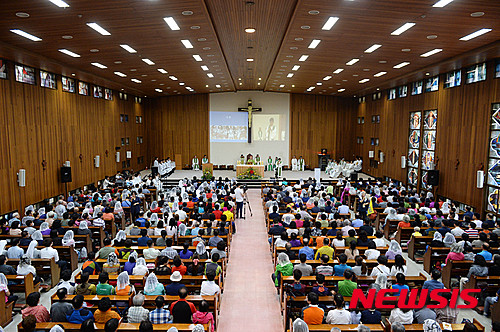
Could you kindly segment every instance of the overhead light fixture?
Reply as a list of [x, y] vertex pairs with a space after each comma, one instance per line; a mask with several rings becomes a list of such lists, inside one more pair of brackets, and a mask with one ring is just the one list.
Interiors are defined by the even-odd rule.
[[375, 74], [374, 73], [374, 77], [379, 77], [384, 75], [388, 73], [386, 71], [382, 71], [380, 72], [379, 72]]
[[155, 65], [155, 63], [151, 60], [147, 58], [143, 58], [142, 61], [149, 65]]
[[416, 25], [416, 23], [408, 22], [410, 23], [406, 23], [399, 28], [395, 30], [390, 34], [392, 35], [400, 35], [404, 32]]
[[300, 66], [301, 65], [295, 65], [292, 67], [292, 71], [296, 71], [299, 70]]
[[100, 24], [94, 23], [87, 23], [87, 27], [88, 26], [96, 31], [102, 35], [107, 36], [111, 35], [111, 33], [110, 33], [99, 25]]
[[209, 70], [208, 66], [204, 65], [202, 65], [201, 68], [203, 71], [208, 71]]
[[420, 57], [428, 57], [438, 53], [442, 51], [444, 49], [434, 49], [432, 50], [420, 55]]
[[289, 73], [287, 76], [287, 78], [291, 78], [295, 75], [293, 73]]
[[16, 34], [31, 40], [34, 41], [42, 41], [42, 39], [26, 32], [22, 30], [18, 29], [11, 29], [10, 31]]
[[319, 86], [321, 86], [323, 84], [320, 82], [315, 83]]
[[61, 8], [67, 8], [71, 6], [65, 2], [61, 0], [48, 0], [52, 3], [57, 6]]
[[285, 87], [285, 86], [286, 85], [282, 84], [278, 87], [282, 88]]
[[371, 80], [370, 79], [366, 78], [361, 80], [358, 82], [362, 84], [367, 82]]
[[339, 19], [338, 17], [329, 17], [327, 21], [322, 28], [322, 30], [331, 30], [334, 25], [336, 24]]
[[132, 80], [131, 78], [131, 81], [138, 84], [142, 83], [143, 82], [137, 79], [133, 78]]
[[259, 81], [258, 85], [262, 84], [260, 83]]
[[183, 40], [181, 40], [181, 42], [185, 47], [186, 48], [191, 49], [189, 48], [193, 48], [193, 46], [189, 40], [185, 39]]
[[313, 39], [308, 47], [310, 49], [314, 49], [318, 46], [321, 41], [322, 40], [317, 39]]
[[156, 70], [160, 71], [159, 72], [163, 74], [167, 74], [168, 72], [164, 69], [160, 68]]
[[345, 90], [345, 88], [340, 88], [342, 89], [338, 89], [338, 92], [344, 92]]
[[395, 69], [399, 69], [406, 66], [410, 64], [410, 62], [403, 62], [399, 64], [398, 64], [392, 67]]
[[126, 44], [121, 44], [120, 47], [121, 47], [130, 53], [137, 53], [137, 51], [128, 45]]
[[444, 7], [450, 3], [454, 1], [455, 0], [441, 0], [437, 2], [431, 7], [435, 7], [440, 8]]
[[329, 80], [333, 77], [329, 75], [327, 76], [326, 76], [322, 79], [326, 81], [327, 80]]
[[97, 67], [102, 69], [106, 69], [108, 67], [100, 63], [94, 62], [91, 63], [91, 64]]
[[256, 29], [254, 28], [246, 28], [245, 31], [247, 33], [255, 33]]
[[216, 85], [215, 84], [216, 88], [221, 88], [221, 85], [217, 84]]
[[82, 57], [78, 54], [73, 52], [66, 49], [59, 49], [58, 51], [65, 54], [70, 56], [73, 57], [77, 58]]
[[215, 76], [211, 73], [207, 73], [207, 75], [209, 78], [213, 78]]
[[252, 58], [247, 58], [246, 61], [248, 62], [252, 62], [255, 60]]
[[463, 41], [467, 41], [482, 35], [491, 31], [492, 31], [492, 29], [484, 28], [465, 36], [459, 39], [459, 40]]
[[168, 77], [171, 78], [169, 79], [176, 81], [178, 80], [178, 78], [172, 75]]
[[176, 22], [173, 17], [165, 17], [164, 20], [170, 28], [170, 29], [175, 31], [180, 30], [180, 28]]
[[334, 71], [333, 72], [334, 74], [338, 74], [342, 72], [344, 69], [343, 68], [339, 68]]
[[155, 91], [159, 93], [162, 93], [164, 91], [162, 89], [156, 88]]
[[382, 46], [383, 45], [377, 44], [373, 44], [373, 45], [364, 51], [364, 53], [371, 53], [373, 52]]
[[299, 59], [300, 62], [303, 62], [307, 60], [309, 56], [307, 55], [302, 55]]
[[126, 77], [127, 75], [121, 72], [115, 71], [114, 74], [121, 77]]
[[350, 65], [349, 66], [353, 65], [359, 61], [359, 59], [357, 58], [353, 58], [353, 59], [347, 62], [346, 65]]
[[200, 62], [203, 61], [200, 55], [194, 54], [193, 57], [196, 61]]
[[186, 84], [183, 82], [179, 82], [180, 87], [181, 86], [184, 86]]

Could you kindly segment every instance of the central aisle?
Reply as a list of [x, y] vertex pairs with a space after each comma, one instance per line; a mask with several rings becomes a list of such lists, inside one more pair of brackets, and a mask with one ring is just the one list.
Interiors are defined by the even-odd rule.
[[271, 332], [283, 332], [279, 302], [270, 276], [274, 270], [267, 240], [267, 232], [260, 194], [260, 189], [249, 189], [248, 196], [254, 214], [251, 218], [247, 207], [247, 220], [236, 220], [237, 232], [233, 238], [230, 256], [221, 304], [221, 314], [219, 318], [218, 332], [266, 331]]

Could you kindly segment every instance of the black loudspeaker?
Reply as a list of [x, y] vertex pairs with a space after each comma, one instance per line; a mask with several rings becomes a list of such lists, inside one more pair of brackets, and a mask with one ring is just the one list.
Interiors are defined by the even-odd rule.
[[437, 186], [439, 183], [439, 171], [437, 170], [429, 170], [427, 174], [427, 181], [428, 185], [430, 185]]
[[356, 172], [354, 172], [350, 174], [350, 180], [353, 181], [357, 181], [358, 179], [358, 173]]
[[60, 172], [61, 170], [61, 182], [64, 183], [72, 182], [71, 167], [62, 166]]
[[158, 167], [153, 166], [152, 168], [151, 166], [152, 176], [155, 177], [157, 173], [158, 174], [159, 174], [158, 169]]

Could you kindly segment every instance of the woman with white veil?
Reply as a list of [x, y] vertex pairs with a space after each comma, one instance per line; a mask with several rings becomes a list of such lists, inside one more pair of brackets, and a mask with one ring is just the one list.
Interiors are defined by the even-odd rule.
[[152, 227], [156, 227], [158, 223], [159, 220], [158, 215], [157, 213], [152, 213], [152, 214], [149, 221], [150, 221], [150, 223]]
[[41, 245], [43, 241], [43, 236], [40, 230], [36, 230], [31, 236], [32, 240], [39, 241], [37, 242]]
[[456, 243], [456, 239], [454, 235], [452, 233], [448, 232], [445, 236], [443, 242], [445, 247], [450, 247], [454, 244]]
[[124, 210], [123, 212], [123, 208], [120, 201], [116, 202], [115, 204], [113, 213], [119, 215], [121, 217], [123, 216]]
[[376, 290], [376, 292], [380, 291], [382, 289], [387, 289], [387, 275], [383, 273], [379, 273], [381, 274], [378, 274], [375, 281], [370, 288]]
[[27, 256], [29, 255], [25, 254], [21, 258], [17, 267], [17, 275], [19, 275], [24, 276], [30, 274], [28, 273], [32, 273], [34, 279], [35, 277], [36, 279], [36, 269], [31, 264], [31, 259]]
[[186, 236], [187, 226], [183, 223], [181, 223], [178, 228], [179, 230], [179, 236]]
[[386, 252], [385, 256], [386, 256], [388, 260], [394, 260], [396, 255], [402, 255], [402, 250], [400, 245], [397, 241], [393, 240], [391, 240], [388, 251]]
[[208, 256], [206, 248], [204, 243], [203, 242], [199, 242], [196, 247], [196, 253], [197, 253], [200, 260], [203, 259], [208, 259]]
[[65, 332], [65, 330], [58, 324], [56, 325], [55, 325], [51, 328], [49, 332]]
[[91, 236], [91, 232], [88, 227], [88, 222], [85, 220], [84, 220], [80, 222], [79, 227], [77, 231], [77, 234], [80, 235], [85, 235], [90, 234]]
[[126, 234], [124, 230], [119, 230], [121, 231], [118, 231], [113, 241], [113, 246], [117, 247], [121, 247], [124, 246], [124, 243], [126, 239]]
[[[122, 272], [118, 275], [117, 280], [117, 284], [115, 288], [115, 294], [119, 296], [130, 296], [135, 294], [135, 290], [134, 286], [130, 284], [130, 281], [129, 276], [127, 272]], [[121, 308], [125, 307], [125, 309], [121, 312], [122, 316], [123, 314], [128, 308], [128, 302], [117, 302], [116, 305], [117, 308]]]
[[6, 251], [5, 248], [7, 244], [7, 241], [5, 240], [0, 240], [0, 255], [4, 255]]
[[40, 226], [40, 231], [42, 235], [50, 235], [50, 231], [51, 231], [49, 227], [49, 223], [47, 222], [43, 222]]
[[445, 215], [450, 213], [450, 209], [449, 204], [448, 202], [444, 202], [441, 208], [442, 213], [445, 214]]
[[62, 240], [62, 245], [65, 246], [73, 246], [75, 245], [74, 234], [73, 230], [68, 230], [65, 234]]
[[44, 207], [43, 207], [39, 209], [38, 210], [38, 214], [40, 219], [41, 217], [46, 215], [46, 214], [45, 210], [46, 211]]
[[31, 259], [38, 258], [40, 257], [40, 253], [38, 249], [35, 248], [40, 244], [36, 240], [32, 240], [26, 252], [27, 257]]
[[145, 259], [142, 257], [137, 259], [135, 267], [133, 269], [132, 274], [135, 275], [146, 275], [148, 272], [148, 270]]
[[293, 331], [296, 332], [309, 332], [309, 328], [306, 322], [300, 318], [297, 318], [293, 323]]
[[14, 306], [15, 304], [19, 297], [16, 295], [11, 294], [8, 288], [8, 282], [6, 276], [2, 273], [0, 273], [0, 291], [2, 291], [2, 289], [5, 293], [5, 302], [8, 303], [14, 302]]
[[112, 198], [110, 193], [106, 193], [104, 196], [103, 200], [107, 202], [109, 202], [113, 199]]
[[164, 286], [160, 283], [159, 283], [158, 279], [154, 273], [152, 273], [148, 275], [148, 276], [145, 283], [144, 292], [145, 295], [165, 295], [165, 290]]
[[159, 209], [158, 208], [158, 203], [156, 200], [152, 202], [150, 209], [151, 212], [156, 212], [155, 210]]

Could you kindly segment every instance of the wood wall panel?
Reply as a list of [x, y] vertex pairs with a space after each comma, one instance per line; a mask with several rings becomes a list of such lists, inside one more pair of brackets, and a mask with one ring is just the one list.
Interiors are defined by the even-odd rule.
[[156, 157], [163, 159], [169, 157], [173, 159], [175, 154], [182, 154], [182, 165], [190, 164], [194, 154], [201, 158], [205, 154], [209, 155], [209, 94], [197, 94], [195, 95], [185, 95], [164, 97], [151, 100], [146, 110], [146, 116], [148, 143], [148, 160], [145, 162], [151, 162]]
[[[0, 196], [6, 199], [0, 200], [0, 213], [9, 212], [40, 201], [45, 198], [64, 193], [64, 184], [60, 183], [59, 172], [61, 166], [67, 159], [71, 162], [73, 182], [68, 184], [68, 191], [102, 179], [106, 175], [113, 175], [122, 168], [122, 164], [115, 161], [115, 147], [121, 146], [121, 137], [130, 137], [130, 146], [121, 148], [121, 159], [124, 160], [126, 150], [132, 151], [131, 168], [136, 170], [144, 168], [144, 164], [138, 166], [137, 157], [145, 155], [146, 137], [142, 145], [136, 144], [136, 136], [144, 136], [144, 125], [135, 124], [135, 115], [143, 115], [142, 105], [136, 104], [131, 96], [128, 101], [119, 100], [116, 92], [112, 101], [63, 92], [60, 77], [57, 77], [57, 90], [46, 89], [38, 86], [18, 83], [10, 76], [10, 80], [0, 80], [0, 123], [3, 129], [0, 135]], [[26, 169], [26, 187], [20, 189], [17, 184], [17, 173], [19, 169]], [[129, 123], [120, 123], [120, 114], [129, 114]], [[100, 168], [94, 167], [94, 159], [95, 155], [100, 155]], [[13, 66], [9, 62], [9, 74], [13, 73]], [[42, 160], [46, 160], [46, 170], [42, 166]], [[81, 163], [79, 154], [83, 156]]]
[[[409, 113], [413, 111], [438, 109], [436, 148], [438, 163], [436, 169], [440, 170], [440, 184], [437, 188], [438, 194], [473, 206], [482, 211], [484, 206], [485, 189], [476, 189], [476, 171], [480, 168], [482, 163], [487, 167], [490, 116], [491, 104], [500, 101], [500, 79], [494, 79], [494, 62], [488, 63], [486, 81], [470, 84], [463, 84], [456, 88], [443, 89], [444, 74], [440, 76], [440, 84], [439, 91], [389, 101], [385, 92], [381, 101], [372, 101], [370, 96], [366, 96], [366, 103], [358, 105], [358, 116], [365, 116], [365, 125], [356, 124], [356, 136], [364, 136], [364, 145], [355, 145], [355, 152], [363, 157], [363, 171], [375, 176], [388, 176], [406, 183], [407, 169], [401, 169], [401, 156], [408, 153]], [[376, 150], [375, 159], [379, 161], [378, 150], [383, 151], [386, 157], [384, 163], [379, 164], [377, 169], [370, 169], [368, 154], [369, 150]], [[378, 137], [381, 143], [378, 147], [370, 146], [370, 137]], [[371, 115], [380, 115], [381, 119], [380, 124], [371, 124]], [[465, 81], [465, 70], [462, 77]]]
[[318, 154], [322, 148], [327, 148], [329, 153], [333, 159], [345, 158], [347, 160], [352, 160], [354, 155], [353, 144], [355, 142], [354, 127], [356, 116], [356, 112], [355, 105], [351, 99], [331, 96], [296, 94], [290, 94], [290, 159], [295, 155], [298, 159], [302, 154], [308, 166], [314, 167], [318, 167]]

